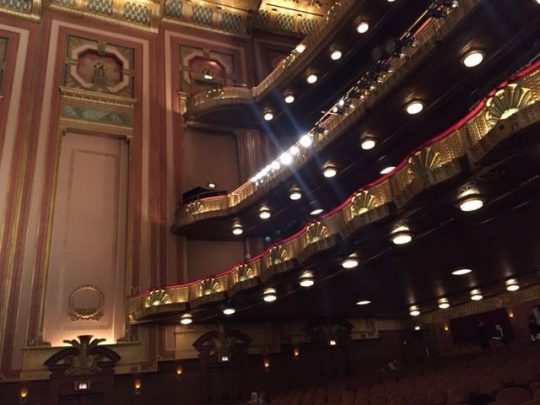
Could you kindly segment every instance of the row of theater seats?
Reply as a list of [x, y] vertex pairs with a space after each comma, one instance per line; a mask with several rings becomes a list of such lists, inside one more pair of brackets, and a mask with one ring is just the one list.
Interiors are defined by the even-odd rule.
[[379, 382], [368, 382], [362, 377], [342, 379], [328, 384], [282, 393], [271, 402], [272, 405], [457, 405], [461, 404], [528, 405], [540, 405], [540, 347], [536, 345], [531, 346], [527, 345], [476, 355], [465, 360], [453, 361], [444, 366], [432, 367], [423, 367], [390, 377], [379, 376]]

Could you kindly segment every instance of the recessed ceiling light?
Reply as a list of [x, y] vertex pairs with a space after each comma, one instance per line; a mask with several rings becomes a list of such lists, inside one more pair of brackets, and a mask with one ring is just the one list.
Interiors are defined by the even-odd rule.
[[395, 245], [402, 245], [410, 243], [412, 240], [412, 234], [408, 225], [399, 225], [392, 230], [390, 234], [390, 238]]
[[300, 275], [299, 279], [299, 283], [301, 287], [307, 288], [312, 286], [315, 284], [314, 277], [313, 273], [310, 271], [305, 271]]
[[483, 62], [485, 55], [482, 51], [474, 50], [469, 52], [463, 57], [462, 62], [466, 68], [471, 68], [475, 67], [479, 65]]
[[416, 331], [420, 331], [421, 329], [421, 327], [417, 325], [414, 327], [415, 332]]
[[310, 134], [306, 134], [301, 137], [299, 142], [302, 147], [307, 148], [311, 146], [313, 142], [313, 139], [311, 135]]
[[290, 165], [293, 161], [293, 157], [290, 153], [286, 152], [279, 157], [280, 164], [281, 163], [285, 165]]
[[320, 208], [317, 208], [313, 210], [310, 213], [310, 215], [315, 216], [320, 214], [325, 211], [324, 210]]
[[307, 76], [306, 80], [309, 84], [313, 84], [317, 82], [318, 78], [318, 76], [316, 74], [312, 73]]
[[329, 345], [332, 346], [336, 346], [337, 344], [336, 340], [332, 339], [330, 340], [329, 341]]
[[268, 112], [265, 112], [263, 118], [265, 119], [263, 120], [269, 121], [273, 120], [274, 116], [272, 112], [270, 111], [266, 111]]
[[464, 212], [472, 212], [481, 209], [484, 205], [484, 200], [481, 196], [477, 188], [475, 187], [467, 186], [467, 188], [459, 195], [457, 200], [460, 210]]
[[438, 307], [441, 309], [448, 309], [450, 306], [449, 302], [447, 298], [441, 298], [440, 300], [439, 298]]
[[479, 289], [476, 289], [472, 290], [470, 294], [471, 294], [471, 300], [475, 301], [479, 301], [483, 299], [483, 297]]
[[273, 302], [277, 300], [276, 290], [273, 288], [266, 288], [263, 293], [263, 300], [268, 303], [269, 303]]
[[190, 313], [186, 313], [181, 316], [180, 323], [183, 325], [188, 325], [192, 323], [193, 321], [192, 316]]
[[294, 95], [290, 94], [286, 95], [284, 99], [287, 104], [290, 104], [294, 102], [295, 100], [295, 99]]
[[359, 263], [357, 254], [354, 253], [350, 255], [345, 259], [341, 262], [341, 264], [344, 269], [352, 269], [358, 266]]
[[208, 188], [213, 189], [214, 189], [216, 188], [216, 184], [212, 182], [210, 182], [207, 184]]
[[295, 50], [299, 53], [303, 53], [306, 49], [306, 45], [302, 43], [298, 44], [295, 48]]
[[506, 281], [506, 287], [507, 291], [512, 292], [518, 291], [520, 288], [520, 287], [516, 279], [510, 279]]
[[472, 271], [471, 269], [465, 268], [461, 268], [463, 269], [458, 269], [452, 272], [452, 275], [459, 276], [465, 275], [471, 273]]
[[232, 307], [227, 307], [222, 310], [223, 314], [228, 316], [232, 315], [237, 311]]
[[342, 58], [342, 52], [339, 50], [334, 50], [331, 54], [330, 56], [332, 60], [336, 61]]
[[361, 300], [357, 302], [356, 305], [361, 306], [363, 306], [371, 304], [371, 301], [367, 300]]
[[290, 189], [290, 194], [289, 196], [291, 200], [295, 201], [300, 200], [302, 196], [301, 191], [298, 187], [294, 187]]
[[335, 166], [331, 165], [328, 165], [324, 167], [323, 172], [324, 177], [328, 178], [332, 178], [336, 176], [337, 174], [337, 169]]
[[413, 115], [419, 114], [424, 108], [424, 103], [421, 101], [417, 100], [413, 100], [406, 104], [405, 109], [408, 114]]
[[271, 213], [270, 209], [266, 206], [264, 206], [260, 208], [259, 213], [259, 217], [264, 220], [268, 219], [271, 217]]
[[364, 135], [361, 139], [361, 148], [366, 151], [369, 150], [373, 149], [376, 145], [376, 141], [374, 137], [370, 135]]
[[410, 307], [409, 312], [411, 316], [415, 317], [420, 315], [421, 314], [418, 306], [414, 305]]
[[395, 170], [395, 166], [390, 166], [383, 168], [380, 172], [380, 174], [384, 175], [390, 173], [394, 170]]
[[361, 21], [357, 26], [357, 32], [361, 34], [366, 33], [369, 29], [369, 23], [365, 21]]

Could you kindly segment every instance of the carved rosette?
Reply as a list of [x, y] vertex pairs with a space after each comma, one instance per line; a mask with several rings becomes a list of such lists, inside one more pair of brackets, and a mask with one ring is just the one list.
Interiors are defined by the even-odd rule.
[[221, 284], [214, 278], [208, 278], [204, 280], [203, 280], [200, 285], [200, 293], [199, 291], [200, 296], [207, 296], [216, 293], [221, 292], [222, 288]]
[[486, 101], [486, 119], [491, 125], [495, 125], [500, 120], [506, 119], [513, 115], [521, 109], [526, 107], [534, 102], [531, 91], [530, 89], [523, 87], [516, 83], [512, 83], [497, 92], [490, 98]]
[[272, 248], [268, 257], [269, 259], [269, 265], [277, 265], [285, 262], [290, 259], [290, 256], [287, 250], [281, 245]]
[[70, 318], [74, 321], [83, 320], [87, 321], [92, 320], [99, 320], [103, 315], [104, 296], [101, 290], [95, 286], [91, 285], [83, 285], [73, 290], [70, 295], [68, 300], [68, 304], [70, 312]]
[[242, 282], [253, 278], [256, 277], [256, 273], [254, 269], [250, 266], [245, 264], [244, 265], [240, 265], [237, 269], [235, 273], [235, 283]]
[[351, 202], [351, 206], [353, 217], [358, 216], [363, 214], [376, 207], [376, 198], [366, 190], [356, 194], [353, 198]]
[[329, 232], [327, 227], [320, 222], [316, 222], [308, 226], [306, 234], [308, 244], [316, 243], [324, 239], [329, 237]]
[[170, 303], [171, 301], [170, 297], [165, 290], [161, 289], [157, 289], [150, 292], [146, 299], [145, 305], [146, 307], [163, 305], [166, 304]]
[[440, 168], [443, 164], [442, 156], [441, 153], [433, 151], [431, 147], [429, 147], [417, 152], [409, 159], [408, 172], [411, 176], [416, 177], [426, 177], [434, 170]]

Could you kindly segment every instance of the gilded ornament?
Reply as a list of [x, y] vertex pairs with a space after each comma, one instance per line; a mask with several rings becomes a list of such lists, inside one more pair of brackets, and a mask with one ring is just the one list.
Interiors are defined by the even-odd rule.
[[486, 117], [487, 121], [494, 125], [500, 120], [506, 119], [513, 115], [521, 109], [533, 103], [534, 101], [530, 89], [523, 87], [516, 83], [513, 83], [508, 85], [504, 88], [498, 91], [490, 98], [486, 101]]
[[284, 262], [288, 260], [289, 260], [289, 254], [285, 248], [281, 245], [274, 247], [270, 252], [270, 265], [276, 265]]
[[442, 156], [440, 152], [433, 151], [430, 146], [415, 153], [409, 160], [408, 173], [414, 176], [423, 177], [427, 176], [431, 171], [436, 169], [442, 166]]
[[242, 265], [237, 268], [235, 275], [235, 281], [238, 282], [242, 282], [255, 277], [256, 273], [252, 267], [248, 265]]
[[366, 190], [356, 194], [353, 198], [351, 202], [351, 206], [354, 216], [362, 215], [375, 207], [376, 203], [376, 198]]
[[327, 238], [329, 236], [329, 232], [327, 227], [320, 222], [316, 222], [308, 226], [307, 231], [307, 235], [308, 243], [314, 243], [318, 242], [323, 239]]
[[200, 285], [200, 296], [204, 296], [213, 294], [221, 291], [221, 284], [214, 278], [208, 278], [204, 280], [203, 280]]
[[150, 292], [146, 299], [146, 307], [163, 305], [166, 304], [170, 303], [171, 300], [169, 296], [164, 289], [158, 289]]

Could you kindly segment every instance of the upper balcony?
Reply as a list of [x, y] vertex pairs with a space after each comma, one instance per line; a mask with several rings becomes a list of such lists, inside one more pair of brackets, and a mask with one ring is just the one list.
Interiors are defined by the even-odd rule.
[[[282, 229], [281, 236], [295, 232], [314, 218], [311, 213], [319, 210], [330, 211], [341, 203], [361, 185], [370, 183], [380, 176], [379, 171], [387, 166], [391, 166], [463, 115], [474, 101], [487, 93], [488, 89], [478, 88], [478, 82], [494, 85], [502, 75], [508, 75], [516, 64], [515, 53], [523, 56], [517, 63], [525, 64], [538, 50], [534, 45], [535, 38], [539, 35], [537, 19], [526, 25], [518, 18], [509, 22], [508, 29], [513, 35], [492, 35], [495, 20], [483, 18], [487, 12], [503, 15], [509, 12], [504, 3], [497, 8], [483, 6], [475, 8], [476, 2], [460, 2], [461, 6], [444, 19], [429, 18], [415, 34], [415, 46], [404, 49], [408, 57], [394, 57], [389, 60], [389, 69], [375, 81], [375, 88], [369, 87], [358, 92], [358, 85], [353, 86], [346, 96], [351, 107], [340, 114], [331, 112], [324, 115], [315, 129], [287, 152], [295, 161], [284, 165], [279, 158], [237, 189], [226, 195], [196, 201], [179, 208], [172, 231], [190, 236], [220, 238], [231, 236], [231, 229], [235, 221], [244, 225], [244, 236], [273, 236], [273, 229]], [[486, 56], [482, 65], [473, 69], [464, 66], [461, 59], [465, 51], [478, 46]], [[424, 111], [418, 117], [404, 113], [404, 106], [411, 98], [425, 102]], [[378, 144], [373, 150], [367, 151], [360, 145], [366, 134], [372, 135]], [[259, 210], [264, 206], [271, 208], [272, 221], [259, 221]], [[333, 179], [327, 179], [321, 173], [326, 165], [331, 163], [338, 173]], [[304, 197], [293, 203], [288, 199], [292, 187], [299, 187]], [[524, 7], [518, 11], [525, 17], [530, 10]], [[467, 39], [461, 36], [463, 28], [467, 28]]]

